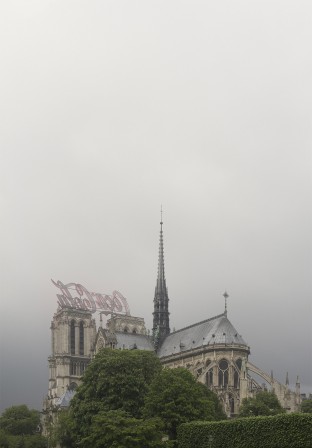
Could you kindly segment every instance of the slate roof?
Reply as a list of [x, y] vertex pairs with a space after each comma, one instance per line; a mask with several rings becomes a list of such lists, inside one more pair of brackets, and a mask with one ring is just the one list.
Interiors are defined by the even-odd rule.
[[55, 405], [56, 403], [56, 406], [64, 407], [68, 407], [72, 398], [74, 397], [75, 391], [74, 390], [70, 390], [68, 389], [60, 398], [56, 400]]
[[226, 315], [222, 314], [179, 330], [172, 333], [167, 336], [157, 353], [160, 358], [161, 358], [193, 349], [201, 348], [204, 346], [212, 346], [216, 344], [247, 346], [247, 344], [228, 319]]
[[115, 332], [116, 340], [117, 340], [117, 344], [116, 348], [125, 349], [133, 349], [146, 350], [153, 351], [154, 349], [153, 343], [151, 337], [146, 335], [130, 333], [120, 332]]

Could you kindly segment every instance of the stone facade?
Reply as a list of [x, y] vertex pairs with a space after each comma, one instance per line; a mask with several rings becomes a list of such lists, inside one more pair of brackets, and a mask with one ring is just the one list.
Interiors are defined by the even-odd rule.
[[60, 404], [60, 400], [68, 390], [73, 390], [80, 384], [80, 380], [94, 353], [94, 346], [96, 334], [96, 325], [91, 313], [86, 311], [76, 310], [68, 308], [63, 308], [56, 312], [51, 323], [51, 355], [48, 359], [49, 365], [49, 383], [48, 394], [45, 401], [44, 408], [47, 409], [52, 408]]

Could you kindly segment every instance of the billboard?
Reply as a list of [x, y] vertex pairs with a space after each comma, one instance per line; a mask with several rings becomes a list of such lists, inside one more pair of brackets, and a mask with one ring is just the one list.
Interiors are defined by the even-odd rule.
[[60, 308], [69, 308], [89, 311], [93, 313], [97, 311], [104, 312], [105, 314], [116, 313], [122, 313], [130, 315], [130, 310], [126, 298], [121, 293], [116, 290], [110, 295], [100, 293], [90, 292], [81, 284], [73, 283], [64, 284], [60, 281], [55, 282], [55, 281], [51, 279], [52, 283], [59, 289], [59, 293], [57, 294], [58, 304]]

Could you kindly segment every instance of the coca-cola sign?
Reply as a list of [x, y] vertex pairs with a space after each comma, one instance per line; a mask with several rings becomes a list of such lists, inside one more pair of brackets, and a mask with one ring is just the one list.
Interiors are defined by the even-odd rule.
[[126, 299], [119, 291], [113, 291], [112, 295], [90, 292], [81, 284], [73, 283], [64, 284], [60, 281], [55, 282], [51, 279], [52, 283], [61, 291], [57, 295], [59, 308], [68, 308], [86, 310], [91, 312], [100, 311], [108, 314], [111, 313], [124, 313], [130, 316], [130, 310]]

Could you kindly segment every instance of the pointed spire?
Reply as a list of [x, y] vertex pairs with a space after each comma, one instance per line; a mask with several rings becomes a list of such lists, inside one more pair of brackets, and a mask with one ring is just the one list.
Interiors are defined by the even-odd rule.
[[286, 380], [285, 385], [288, 386], [289, 386], [289, 380], [288, 371], [286, 374]]
[[163, 211], [161, 206], [160, 236], [159, 243], [158, 270], [154, 299], [153, 326], [153, 330], [154, 340], [156, 348], [160, 345], [164, 338], [170, 333], [168, 304], [169, 300], [168, 295], [165, 276], [164, 257], [163, 230]]

